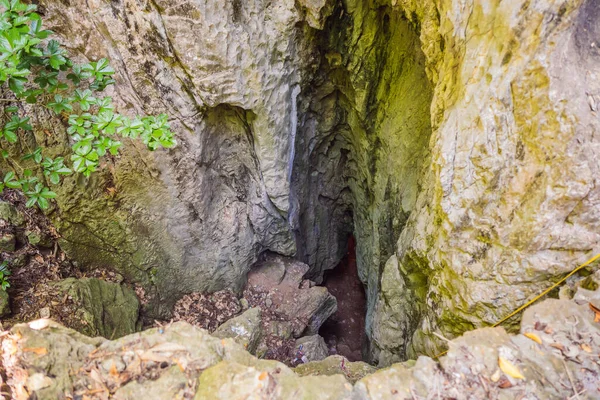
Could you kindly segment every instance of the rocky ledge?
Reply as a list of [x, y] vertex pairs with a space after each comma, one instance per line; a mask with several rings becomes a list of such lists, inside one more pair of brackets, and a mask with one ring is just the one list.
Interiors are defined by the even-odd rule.
[[2, 359], [4, 368], [2, 392], [16, 399], [140, 399], [269, 399], [406, 399], [439, 398], [470, 399], [493, 398], [503, 399], [526, 398], [560, 399], [571, 398], [597, 398], [600, 394], [600, 292], [577, 288], [572, 300], [548, 299], [525, 310], [519, 335], [508, 335], [503, 328], [485, 328], [472, 331], [448, 342], [448, 352], [437, 361], [426, 356], [378, 370], [363, 363], [350, 363], [339, 355], [302, 365], [294, 370], [279, 362], [262, 360], [253, 356], [233, 339], [215, 337], [183, 321], [116, 339], [90, 338], [49, 320], [40, 320], [18, 325], [1, 334]]

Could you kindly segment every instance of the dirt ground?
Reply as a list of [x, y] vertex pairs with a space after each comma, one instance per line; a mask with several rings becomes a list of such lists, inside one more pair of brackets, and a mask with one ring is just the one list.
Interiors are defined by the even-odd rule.
[[330, 354], [339, 354], [346, 357], [350, 361], [362, 361], [362, 347], [366, 341], [365, 326], [366, 300], [364, 288], [359, 278], [356, 261], [355, 240], [352, 236], [348, 244], [348, 253], [336, 268], [326, 273], [324, 277], [324, 285], [337, 300], [337, 312], [324, 323], [319, 332], [324, 338], [330, 350]]
[[[10, 233], [16, 236], [16, 246], [14, 252], [0, 252], [0, 261], [8, 261], [11, 274], [8, 278], [10, 285], [7, 291], [10, 297], [11, 315], [2, 319], [2, 329], [9, 329], [12, 325], [25, 321], [29, 321], [44, 317], [48, 312], [51, 318], [69, 327], [77, 329], [83, 321], [75, 320], [75, 306], [69, 296], [62, 296], [52, 287], [50, 283], [70, 277], [80, 278], [85, 277], [93, 277], [109, 281], [116, 281], [120, 279], [118, 274], [106, 269], [89, 271], [85, 272], [76, 267], [61, 250], [57, 243], [59, 235], [46, 216], [38, 208], [27, 208], [25, 204], [26, 200], [21, 192], [14, 190], [4, 190], [0, 199], [11, 203], [24, 218], [24, 224], [18, 227], [0, 222], [0, 234]], [[27, 236], [33, 234], [40, 238], [40, 243], [33, 246]]]

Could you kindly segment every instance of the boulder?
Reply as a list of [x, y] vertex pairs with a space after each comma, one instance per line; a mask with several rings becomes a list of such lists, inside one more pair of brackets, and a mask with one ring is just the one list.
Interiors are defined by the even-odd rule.
[[300, 376], [314, 375], [323, 376], [337, 375], [339, 374], [344, 375], [347, 380], [352, 384], [366, 376], [374, 373], [377, 369], [365, 362], [349, 362], [344, 356], [334, 355], [319, 361], [311, 361], [305, 364], [301, 364], [294, 368], [294, 372]]
[[6, 201], [0, 201], [0, 219], [5, 221], [12, 225], [20, 227], [25, 223], [23, 216], [12, 204]]
[[306, 357], [307, 361], [302, 360], [302, 362], [320, 361], [328, 357], [328, 349], [326, 344], [323, 338], [319, 335], [310, 335], [312, 336], [307, 336], [297, 339], [295, 343], [295, 347], [297, 354], [303, 354], [304, 357]]
[[54, 242], [52, 237], [48, 234], [39, 230], [33, 230], [31, 231], [26, 231], [25, 234], [30, 244], [36, 246], [47, 248], [52, 247]]
[[322, 400], [333, 400], [352, 399], [352, 386], [340, 375], [330, 377], [318, 376], [312, 376], [300, 377], [296, 375], [288, 368], [279, 364], [258, 364], [254, 366], [248, 366], [229, 361], [224, 361], [202, 373], [198, 382], [198, 387], [194, 400], [222, 400], [254, 398], [259, 399], [268, 398], [275, 399]]
[[71, 297], [75, 305], [81, 325], [77, 327], [82, 333], [91, 336], [101, 336], [113, 339], [135, 332], [137, 328], [139, 312], [139, 302], [134, 291], [126, 286], [93, 278], [85, 278], [81, 279], [69, 278], [53, 284], [57, 289]]
[[16, 243], [16, 238], [14, 234], [10, 233], [5, 233], [0, 235], [0, 252], [13, 252], [15, 251]]
[[268, 308], [281, 315], [288, 321], [293, 322], [293, 336], [297, 338], [303, 335], [312, 335], [317, 334], [320, 327], [337, 309], [336, 299], [323, 287], [313, 285], [303, 277], [310, 269], [308, 265], [293, 259], [272, 254], [267, 254], [259, 261], [248, 275], [247, 288], [267, 294], [266, 300], [270, 301]]
[[252, 354], [255, 354], [263, 335], [261, 324], [261, 312], [260, 308], [250, 308], [242, 314], [229, 320], [220, 326], [213, 332], [213, 336], [221, 338], [231, 338], [240, 344]]
[[182, 321], [112, 340], [88, 337], [48, 320], [39, 320], [15, 326], [0, 336], [1, 354], [9, 396], [17, 400], [35, 398], [42, 400], [62, 398], [117, 399], [162, 398], [227, 399], [350, 399], [355, 400], [441, 398], [506, 399], [520, 398], [559, 399], [572, 398], [576, 394], [588, 398], [598, 398], [598, 378], [600, 370], [596, 355], [600, 353], [600, 324], [595, 322], [596, 314], [587, 301], [548, 299], [526, 310], [523, 316], [520, 335], [510, 335], [502, 328], [487, 328], [471, 331], [449, 342], [449, 351], [437, 361], [426, 356], [378, 370], [364, 363], [350, 363], [343, 357], [335, 356], [301, 365], [293, 370], [276, 361], [258, 360], [232, 339], [215, 338], [206, 331]]

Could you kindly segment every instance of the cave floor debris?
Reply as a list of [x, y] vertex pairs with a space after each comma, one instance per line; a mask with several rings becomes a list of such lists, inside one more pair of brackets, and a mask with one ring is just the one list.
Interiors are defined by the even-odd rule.
[[330, 355], [339, 354], [351, 361], [362, 361], [362, 348], [366, 343], [365, 325], [366, 303], [366, 297], [363, 284], [359, 279], [355, 251], [355, 241], [352, 236], [349, 241], [347, 254], [336, 268], [326, 272], [324, 279], [324, 285], [337, 300], [338, 309], [321, 327], [320, 333], [326, 341], [330, 350]]

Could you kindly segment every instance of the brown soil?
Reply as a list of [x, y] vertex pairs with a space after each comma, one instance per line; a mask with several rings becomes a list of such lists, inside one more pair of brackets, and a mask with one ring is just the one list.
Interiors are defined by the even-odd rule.
[[227, 290], [209, 294], [193, 293], [185, 296], [175, 304], [173, 312], [173, 321], [184, 321], [212, 332], [223, 323], [234, 317], [241, 312], [241, 308], [240, 303], [235, 294]]
[[[14, 205], [19, 212], [24, 218], [25, 224], [19, 228], [0, 221], [0, 234], [9, 233], [16, 235], [16, 250], [10, 253], [6, 252], [0, 252], [0, 261], [8, 261], [11, 274], [8, 279], [10, 286], [7, 291], [9, 295], [12, 314], [7, 318], [2, 318], [2, 328], [8, 329], [17, 323], [38, 319], [49, 313], [52, 319], [74, 329], [79, 328], [84, 321], [75, 320], [75, 305], [69, 296], [60, 296], [50, 283], [70, 277], [80, 278], [85, 277], [94, 277], [109, 281], [119, 281], [119, 276], [113, 272], [105, 269], [85, 272], [80, 270], [67, 258], [58, 245], [59, 235], [46, 216], [38, 208], [27, 208], [25, 204], [26, 200], [21, 192], [14, 190], [4, 190], [0, 198]], [[35, 246], [29, 243], [27, 232], [33, 232], [44, 239], [39, 245]]]
[[345, 357], [350, 361], [362, 361], [362, 348], [366, 341], [365, 327], [366, 299], [364, 287], [358, 276], [355, 248], [355, 240], [352, 236], [349, 241], [347, 254], [336, 268], [326, 273], [324, 277], [324, 285], [337, 300], [337, 312], [324, 323], [319, 332], [324, 338], [330, 349], [330, 354], [339, 354]]

